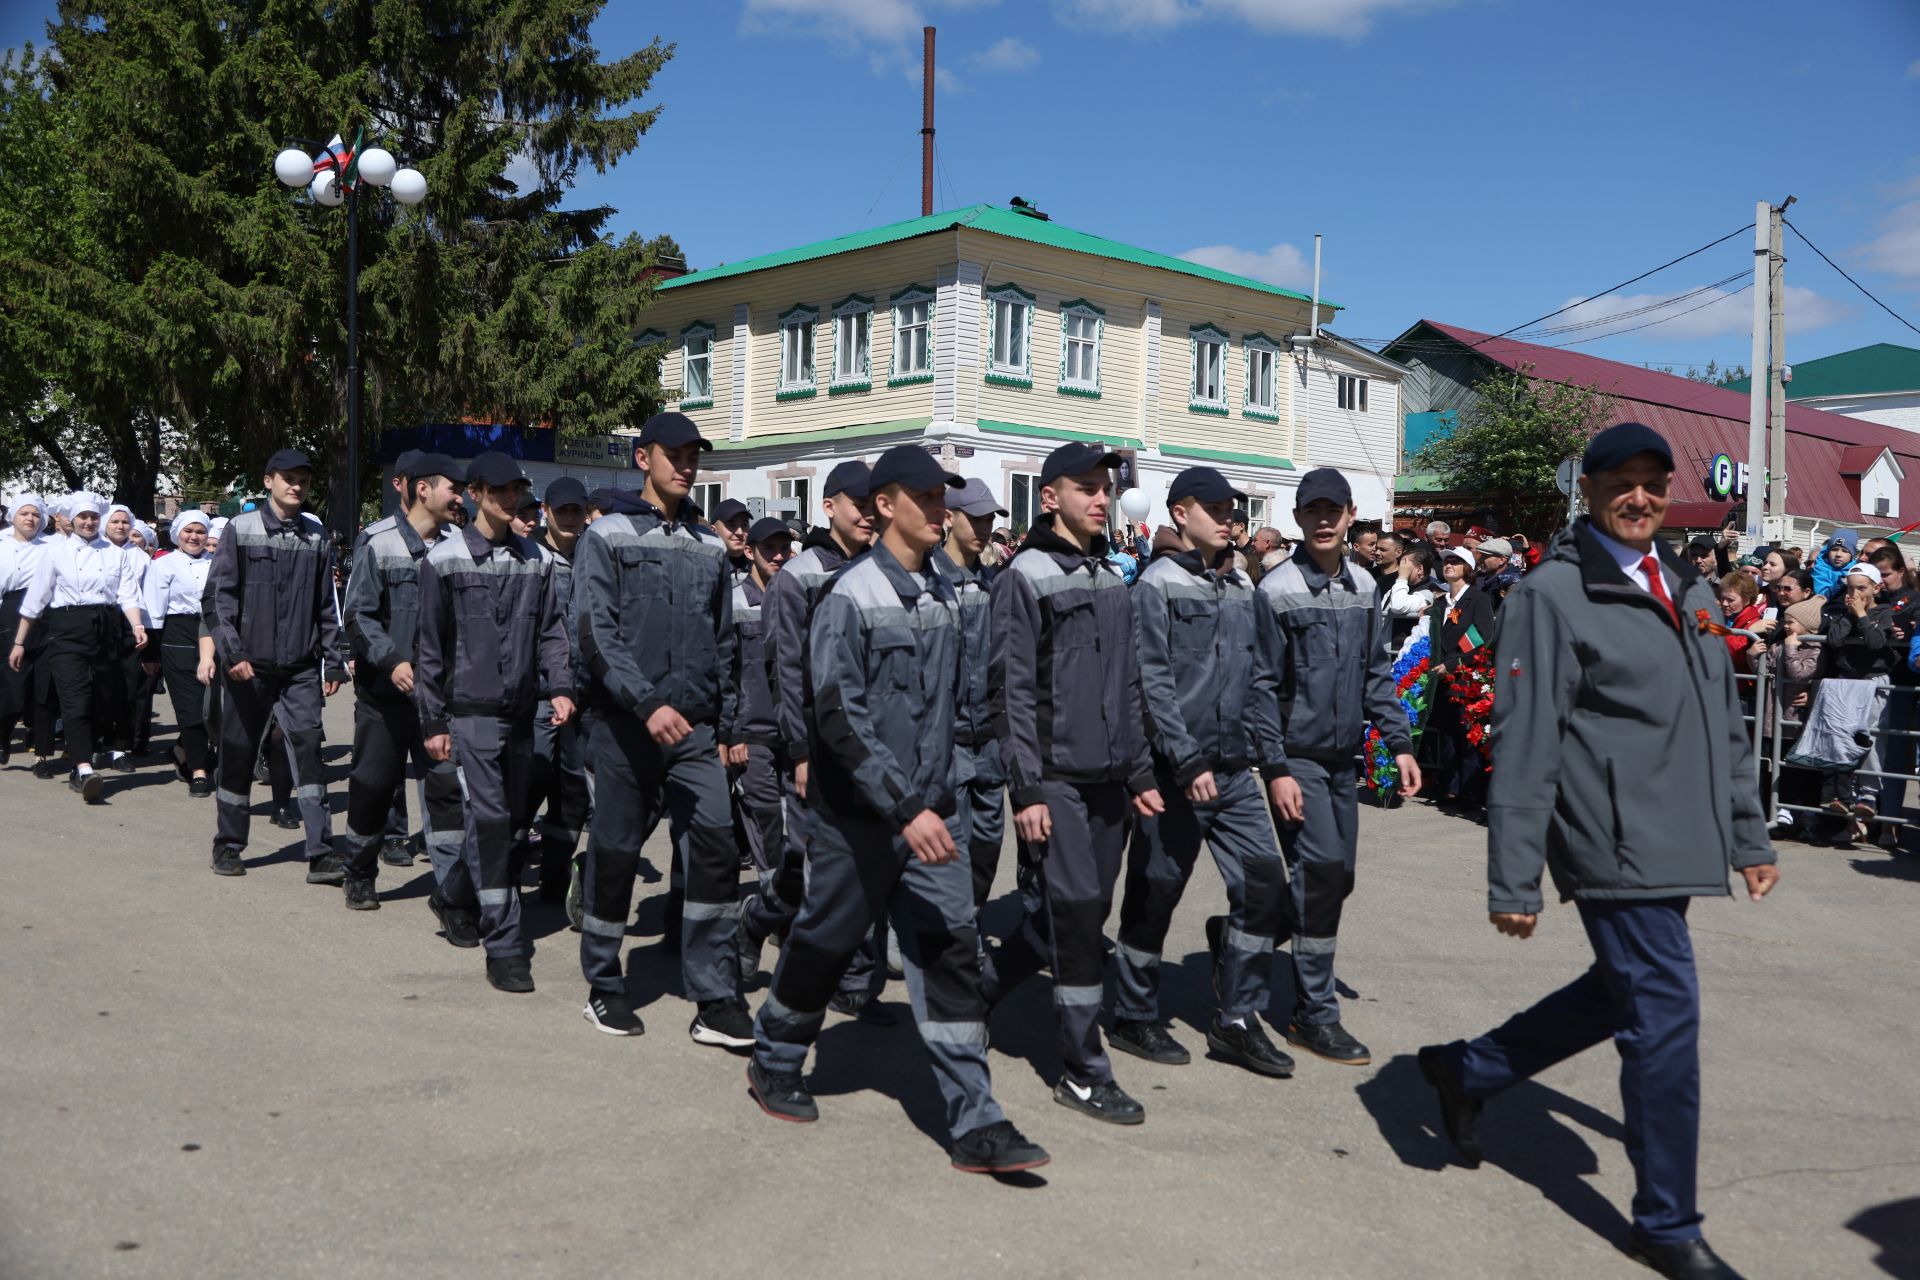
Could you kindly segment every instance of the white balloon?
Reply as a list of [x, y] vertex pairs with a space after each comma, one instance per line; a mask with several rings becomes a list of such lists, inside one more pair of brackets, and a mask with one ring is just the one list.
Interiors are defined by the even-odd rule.
[[427, 183], [423, 174], [412, 168], [402, 168], [394, 174], [391, 183], [391, 188], [395, 199], [405, 205], [414, 205], [420, 203], [427, 195]]
[[373, 186], [385, 187], [392, 181], [397, 169], [397, 162], [391, 153], [382, 148], [372, 147], [364, 151], [359, 159], [358, 174]]
[[344, 197], [338, 186], [333, 172], [327, 171], [315, 176], [310, 187], [311, 194], [316, 203], [326, 207], [337, 207], [343, 203]]
[[1148, 514], [1151, 504], [1149, 497], [1143, 489], [1131, 488], [1122, 493], [1119, 500], [1119, 508], [1128, 521], [1136, 523], [1143, 521]]
[[276, 178], [286, 186], [296, 188], [306, 185], [314, 177], [313, 159], [299, 149], [288, 149], [280, 152], [275, 158], [274, 167]]

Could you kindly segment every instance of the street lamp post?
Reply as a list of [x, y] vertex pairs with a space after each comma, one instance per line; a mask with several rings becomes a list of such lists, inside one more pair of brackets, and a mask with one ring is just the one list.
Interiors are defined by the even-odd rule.
[[361, 383], [358, 356], [358, 254], [357, 213], [361, 182], [390, 189], [396, 201], [409, 206], [420, 203], [427, 195], [426, 177], [413, 168], [400, 168], [391, 153], [376, 146], [356, 154], [336, 137], [319, 156], [310, 156], [296, 147], [281, 151], [274, 160], [276, 178], [289, 187], [307, 187], [315, 204], [331, 208], [346, 203], [348, 222], [346, 303], [348, 332], [346, 496], [334, 523], [349, 541], [355, 532], [360, 474], [359, 467]]

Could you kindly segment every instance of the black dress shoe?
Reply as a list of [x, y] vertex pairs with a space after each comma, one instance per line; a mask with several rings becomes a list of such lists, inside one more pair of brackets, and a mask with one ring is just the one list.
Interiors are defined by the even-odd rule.
[[1418, 1051], [1417, 1058], [1422, 1077], [1438, 1092], [1444, 1131], [1467, 1167], [1478, 1168], [1484, 1159], [1477, 1138], [1477, 1121], [1483, 1104], [1466, 1095], [1457, 1073], [1442, 1046], [1425, 1046]]
[[1144, 1020], [1116, 1019], [1112, 1030], [1107, 1035], [1108, 1046], [1147, 1060], [1165, 1065], [1185, 1065], [1191, 1061], [1191, 1054], [1171, 1036], [1166, 1026], [1158, 1021]]
[[494, 957], [489, 955], [485, 963], [487, 978], [496, 989], [510, 993], [532, 993], [535, 989], [528, 958], [513, 956]]
[[1672, 1280], [1742, 1280], [1741, 1275], [1718, 1257], [1703, 1238], [1661, 1245], [1636, 1235], [1631, 1237], [1627, 1251], [1629, 1256]]

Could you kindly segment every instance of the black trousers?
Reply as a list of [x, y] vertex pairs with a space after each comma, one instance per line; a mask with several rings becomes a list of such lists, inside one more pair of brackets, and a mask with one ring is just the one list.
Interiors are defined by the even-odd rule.
[[460, 856], [465, 836], [457, 765], [451, 760], [436, 763], [426, 754], [416, 707], [411, 698], [355, 696], [353, 761], [348, 783], [346, 873], [349, 879], [376, 879], [381, 845], [391, 836], [389, 819], [397, 796], [403, 795], [410, 760], [421, 788], [427, 852], [440, 882]]
[[[15, 726], [25, 724], [30, 737], [36, 716], [34, 690], [35, 673], [44, 647], [44, 626], [30, 628], [21, 670], [17, 672], [0, 660], [0, 747], [10, 748]], [[18, 626], [20, 605], [25, 593], [23, 588], [0, 595], [0, 640], [10, 651]]]
[[[120, 639], [126, 620], [112, 605], [54, 607], [46, 612], [47, 644], [43, 659], [50, 669], [51, 683], [57, 694], [68, 754], [77, 762], [89, 762], [100, 745], [99, 730], [110, 723], [124, 682], [120, 667]], [[53, 717], [45, 716], [36, 726], [36, 753], [52, 755]]]
[[186, 765], [190, 773], [204, 769], [207, 763], [208, 735], [205, 723], [206, 688], [198, 680], [198, 633], [201, 621], [198, 615], [172, 615], [166, 618], [161, 630], [159, 660]]

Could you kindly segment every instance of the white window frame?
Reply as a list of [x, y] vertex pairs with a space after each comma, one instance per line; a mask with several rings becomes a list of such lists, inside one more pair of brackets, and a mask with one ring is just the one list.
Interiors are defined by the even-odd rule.
[[719, 481], [695, 482], [690, 488], [688, 496], [699, 508], [708, 523], [712, 523], [713, 513], [722, 500], [722, 485]]
[[[1031, 388], [1031, 349], [1035, 296], [1009, 282], [989, 289], [984, 294], [988, 311], [988, 362], [985, 380], [990, 383]], [[1018, 352], [1007, 351], [1008, 360], [1000, 359], [1001, 347], [1017, 345], [1001, 341], [1001, 317], [1019, 316]]]
[[[1210, 323], [1190, 327], [1190, 374], [1189, 383], [1191, 412], [1224, 415], [1228, 412], [1226, 384], [1227, 374], [1227, 354], [1230, 347], [1230, 336], [1226, 331]], [[1202, 346], [1214, 346], [1218, 352], [1218, 368], [1214, 387], [1215, 397], [1209, 398], [1202, 394], [1201, 376]]]
[[1248, 528], [1250, 537], [1259, 529], [1269, 524], [1268, 515], [1269, 497], [1249, 495], [1244, 501], [1243, 506], [1249, 517]]
[[[1243, 416], [1261, 421], [1278, 422], [1278, 392], [1280, 373], [1280, 345], [1262, 333], [1248, 334], [1242, 341], [1243, 357]], [[1256, 369], [1264, 363], [1266, 370], [1266, 402], [1255, 401], [1253, 381]]]
[[[680, 335], [682, 362], [681, 397], [678, 407], [683, 410], [710, 407], [713, 403], [713, 365], [714, 341], [717, 331], [715, 326], [705, 321], [697, 321], [683, 328]], [[691, 371], [696, 361], [703, 362], [705, 367], [706, 388], [703, 394], [691, 394]], [[705, 341], [705, 352], [697, 357], [692, 348], [694, 341]]]
[[[817, 393], [817, 335], [818, 311], [803, 304], [794, 307], [779, 316], [780, 358], [775, 399], [783, 400], [809, 397]], [[797, 376], [789, 377], [790, 368]], [[798, 367], [803, 357], [805, 367]]]
[[871, 386], [871, 364], [873, 299], [858, 295], [851, 295], [835, 305], [833, 311], [834, 356], [829, 395], [868, 390]]
[[1356, 374], [1338, 374], [1337, 403], [1340, 409], [1364, 414], [1368, 412], [1368, 389], [1369, 377]]
[[[1012, 528], [1017, 536], [1023, 534], [1037, 523], [1042, 513], [1040, 494], [1041, 486], [1039, 473], [1009, 472], [1007, 477], [1008, 495], [1007, 507]], [[1025, 505], [1030, 509], [1023, 513], [1020, 494], [1022, 487], [1027, 492]], [[1027, 522], [1022, 525], [1023, 514]]]
[[[931, 288], [916, 284], [892, 296], [889, 301], [892, 311], [891, 363], [888, 386], [900, 386], [933, 381], [933, 338], [937, 291]], [[922, 331], [924, 362], [918, 367], [912, 367], [902, 357], [910, 348], [906, 345], [915, 331]], [[924, 305], [926, 312], [924, 323], [907, 323], [906, 309]]]
[[[1060, 308], [1061, 326], [1059, 391], [1063, 394], [1096, 399], [1101, 395], [1101, 362], [1104, 328], [1104, 311], [1083, 298], [1062, 302]], [[1086, 338], [1075, 339], [1070, 336], [1071, 325], [1077, 319], [1092, 321], [1091, 358], [1092, 376], [1075, 378], [1069, 375], [1070, 348], [1075, 341], [1086, 345]]]
[[796, 501], [796, 509], [793, 518], [810, 525], [813, 513], [810, 506], [811, 490], [811, 477], [782, 477], [775, 481], [775, 501]]

